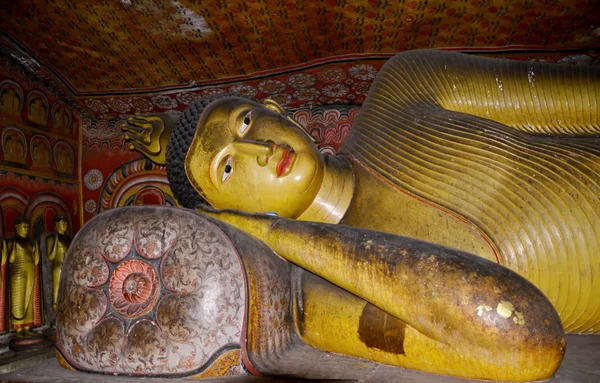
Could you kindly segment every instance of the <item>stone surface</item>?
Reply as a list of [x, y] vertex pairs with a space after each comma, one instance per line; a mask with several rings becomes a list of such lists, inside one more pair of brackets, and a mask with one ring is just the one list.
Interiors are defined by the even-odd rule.
[[[32, 382], [47, 383], [62, 382], [71, 383], [78, 382], [101, 383], [107, 382], [124, 383], [144, 382], [149, 383], [161, 383], [183, 381], [189, 381], [184, 379], [135, 378], [68, 371], [59, 366], [55, 358], [41, 362], [32, 363], [12, 373], [0, 374], [0, 382]], [[567, 335], [567, 352], [563, 363], [556, 376], [545, 382], [554, 383], [595, 383], [600, 382], [600, 336], [585, 336]], [[398, 368], [386, 367], [378, 369], [369, 379], [360, 380], [365, 382], [390, 383], [400, 382], [405, 383], [473, 383], [478, 381], [463, 379], [456, 379], [411, 371]], [[248, 377], [238, 377], [201, 380], [207, 383], [260, 383], [301, 382], [301, 380]]]
[[44, 341], [40, 347], [36, 347], [31, 349], [18, 352], [11, 351], [11, 355], [0, 360], [0, 374], [6, 374], [21, 369], [25, 369], [42, 364], [51, 360], [55, 360], [55, 350], [54, 345]]
[[[239, 349], [241, 335], [245, 293], [241, 265], [235, 249], [217, 226], [195, 213], [178, 209], [160, 209], [160, 215], [155, 208], [144, 207], [133, 209], [114, 209], [96, 217], [81, 230], [72, 245], [64, 264], [61, 279], [61, 296], [58, 303], [57, 347], [67, 362], [75, 368], [92, 372], [111, 372], [127, 375], [175, 377], [199, 373], [202, 367], [215, 365], [213, 358], [223, 358], [230, 349]], [[239, 371], [239, 358], [230, 357], [225, 365], [232, 366], [235, 372], [223, 367], [225, 375], [236, 375]]]

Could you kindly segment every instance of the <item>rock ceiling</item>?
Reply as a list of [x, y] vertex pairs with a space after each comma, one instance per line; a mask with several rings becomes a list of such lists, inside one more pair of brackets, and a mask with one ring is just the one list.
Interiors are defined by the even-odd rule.
[[342, 102], [360, 104], [373, 76], [389, 56], [398, 51], [423, 48], [445, 48], [526, 59], [543, 57], [550, 61], [573, 53], [592, 52], [592, 57], [600, 45], [600, 5], [599, 1], [521, 0], [508, 1], [488, 0], [364, 0], [203, 0], [71, 0], [53, 1], [31, 0], [27, 1], [5, 1], [0, 16], [0, 31], [62, 82], [87, 111], [97, 117], [119, 117], [130, 113], [150, 111], [180, 110], [193, 99], [207, 92], [235, 90], [253, 94], [258, 97], [272, 96], [288, 106]]

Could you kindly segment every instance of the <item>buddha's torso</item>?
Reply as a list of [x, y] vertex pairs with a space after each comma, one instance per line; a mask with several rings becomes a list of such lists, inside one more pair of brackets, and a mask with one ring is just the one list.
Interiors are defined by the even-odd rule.
[[352, 161], [355, 178], [355, 191], [352, 202], [340, 224], [342, 224], [387, 232], [428, 241], [476, 254], [495, 262], [499, 262], [498, 251], [487, 236], [473, 224], [464, 218], [436, 204], [411, 194], [391, 184], [356, 161]]
[[22, 268], [33, 266], [34, 262], [34, 243], [30, 239], [17, 237], [14, 241], [10, 256], [11, 270], [11, 274], [19, 273]]
[[[388, 198], [385, 203], [402, 215], [407, 210], [420, 212], [424, 201], [465, 220], [477, 232], [490, 239], [492, 248], [498, 249], [499, 263], [520, 273], [540, 288], [556, 307], [568, 332], [600, 332], [600, 324], [600, 147], [598, 111], [599, 78], [595, 69], [533, 64], [424, 50], [395, 56], [381, 70], [350, 133], [340, 151], [396, 189], [397, 198]], [[447, 219], [441, 219], [438, 226], [419, 224], [428, 229], [417, 233], [437, 242], [461, 245], [474, 239], [466, 233], [446, 224]], [[397, 231], [393, 227], [404, 218], [392, 214], [388, 224], [371, 217], [377, 228], [403, 234], [409, 224], [401, 223]], [[369, 181], [365, 186], [381, 192], [371, 191], [373, 206], [385, 189], [376, 182]], [[367, 216], [377, 215], [376, 208], [370, 206], [359, 209]], [[488, 254], [480, 254], [478, 241], [472, 246], [475, 253], [489, 258]], [[430, 234], [434, 230], [447, 231], [447, 234]], [[417, 198], [405, 199], [407, 193]], [[398, 208], [407, 203], [409, 208]]]
[[[600, 288], [600, 146], [596, 139], [542, 138], [502, 129], [480, 129], [476, 125], [450, 126], [437, 125], [426, 116], [421, 117], [420, 126], [402, 125], [402, 116], [395, 116], [401, 123], [377, 131], [376, 124], [355, 125], [344, 150], [354, 158], [357, 180], [356, 197], [342, 223], [411, 236], [472, 252], [492, 260], [497, 248], [499, 263], [521, 273], [544, 292], [560, 313], [567, 331], [578, 332], [600, 332], [600, 302], [597, 298]], [[376, 121], [372, 114], [368, 121]]]
[[56, 241], [56, 251], [55, 256], [53, 260], [54, 265], [59, 267], [63, 262], [69, 246], [70, 245], [70, 241], [69, 237], [63, 234], [57, 233], [54, 240]]

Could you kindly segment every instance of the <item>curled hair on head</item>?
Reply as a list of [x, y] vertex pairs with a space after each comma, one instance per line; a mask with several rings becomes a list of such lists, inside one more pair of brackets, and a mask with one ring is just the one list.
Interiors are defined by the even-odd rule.
[[15, 226], [18, 225], [22, 223], [29, 223], [30, 221], [29, 219], [22, 215], [19, 216], [15, 218], [14, 223]]
[[61, 221], [65, 221], [68, 222], [67, 217], [65, 216], [56, 216], [53, 221], [54, 225], [55, 224]]
[[233, 93], [222, 93], [205, 96], [190, 104], [177, 121], [172, 132], [167, 146], [166, 163], [167, 176], [174, 196], [182, 206], [189, 208], [193, 208], [205, 206], [209, 206], [208, 202], [194, 189], [187, 177], [185, 170], [185, 158], [188, 151], [191, 146], [196, 130], [197, 125], [201, 115], [208, 105], [215, 101], [232, 97], [245, 98], [256, 102], [255, 99], [245, 95]]

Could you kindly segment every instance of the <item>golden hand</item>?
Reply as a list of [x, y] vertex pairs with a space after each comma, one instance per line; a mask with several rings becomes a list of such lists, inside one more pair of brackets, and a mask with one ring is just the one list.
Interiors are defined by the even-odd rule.
[[147, 115], [137, 115], [119, 123], [119, 128], [125, 132], [124, 138], [128, 141], [130, 150], [136, 150], [152, 161], [163, 166], [166, 162], [166, 151], [169, 138], [176, 121], [169, 114], [149, 114]]
[[12, 240], [12, 245], [10, 245], [7, 243], [6, 243], [8, 254], [8, 262], [10, 263], [14, 263], [16, 257], [17, 251], [15, 251], [16, 244], [16, 240], [14, 237]]

